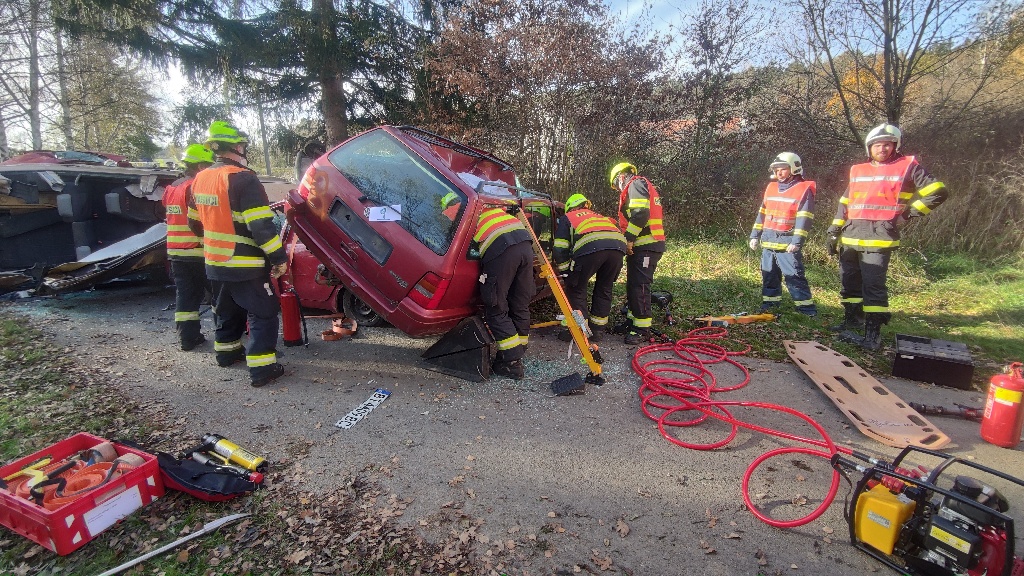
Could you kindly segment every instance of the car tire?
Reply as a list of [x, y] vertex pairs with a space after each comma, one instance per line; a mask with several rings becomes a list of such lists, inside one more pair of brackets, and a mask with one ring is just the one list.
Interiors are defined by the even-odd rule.
[[387, 324], [386, 320], [351, 292], [345, 289], [340, 295], [343, 311], [346, 316], [355, 320], [362, 327], [378, 327]]

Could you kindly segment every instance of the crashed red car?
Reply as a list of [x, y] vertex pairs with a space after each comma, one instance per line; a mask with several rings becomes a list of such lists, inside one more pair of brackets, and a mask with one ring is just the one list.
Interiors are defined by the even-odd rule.
[[[288, 192], [288, 221], [304, 245], [353, 296], [390, 323], [413, 337], [444, 333], [466, 317], [479, 313], [478, 285], [479, 265], [469, 249], [480, 213], [486, 205], [521, 203], [546, 251], [550, 251], [553, 222], [565, 208], [544, 195], [517, 188], [513, 166], [484, 151], [458, 143], [436, 134], [410, 126], [381, 126], [351, 138], [316, 159], [307, 170], [298, 189]], [[547, 285], [537, 274], [538, 298], [549, 295]]]

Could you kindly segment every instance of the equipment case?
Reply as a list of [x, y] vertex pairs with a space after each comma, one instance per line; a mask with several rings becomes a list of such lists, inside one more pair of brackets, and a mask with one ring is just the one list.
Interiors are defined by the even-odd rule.
[[961, 343], [909, 335], [896, 334], [896, 350], [892, 367], [892, 375], [918, 381], [966, 390], [970, 389], [974, 368], [970, 353], [966, 345]]
[[[56, 510], [50, 511], [30, 501], [18, 497], [6, 490], [0, 488], [0, 524], [60, 555], [67, 555], [81, 547], [103, 531], [141, 507], [150, 503], [164, 494], [164, 487], [154, 455], [114, 442], [118, 456], [133, 453], [143, 458], [145, 463]], [[55, 462], [107, 441], [89, 433], [80, 433], [0, 468], [0, 477], [6, 477], [17, 472], [33, 462], [49, 455]]]

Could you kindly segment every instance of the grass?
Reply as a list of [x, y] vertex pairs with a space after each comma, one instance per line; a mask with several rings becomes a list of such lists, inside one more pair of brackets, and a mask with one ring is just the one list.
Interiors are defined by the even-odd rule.
[[[889, 274], [890, 305], [894, 315], [891, 323], [883, 328], [883, 341], [891, 347], [896, 333], [967, 343], [975, 363], [975, 384], [980, 386], [1009, 362], [1024, 359], [1024, 338], [1019, 337], [1024, 327], [1024, 257], [1013, 254], [983, 262], [960, 254], [925, 254], [912, 248], [895, 252]], [[743, 239], [730, 238], [673, 239], [657, 268], [654, 290], [667, 290], [674, 295], [672, 310], [676, 319], [757, 311], [760, 305], [760, 251], [750, 251]], [[775, 360], [786, 358], [781, 340], [817, 340], [876, 372], [887, 372], [892, 360], [884, 350], [874, 354], [840, 341], [825, 326], [841, 321], [843, 312], [837, 298], [840, 288], [837, 259], [828, 257], [823, 247], [812, 242], [805, 250], [806, 271], [820, 314], [812, 319], [796, 313], [787, 292], [783, 297], [782, 316], [778, 322], [733, 327], [730, 334], [751, 344], [754, 355]], [[685, 321], [671, 327], [660, 323], [656, 309], [655, 327], [677, 337], [693, 326]], [[621, 281], [616, 292], [625, 291]]]

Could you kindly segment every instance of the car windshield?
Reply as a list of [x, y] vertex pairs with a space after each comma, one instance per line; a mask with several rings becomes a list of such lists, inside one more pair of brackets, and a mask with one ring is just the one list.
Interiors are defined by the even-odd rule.
[[[368, 208], [371, 204], [394, 207], [398, 214], [397, 224], [438, 255], [444, 255], [449, 248], [455, 227], [462, 215], [466, 202], [466, 195], [430, 165], [389, 134], [381, 130], [376, 130], [359, 137], [336, 149], [329, 156], [330, 161], [363, 195]], [[458, 210], [445, 210], [458, 202]]]

